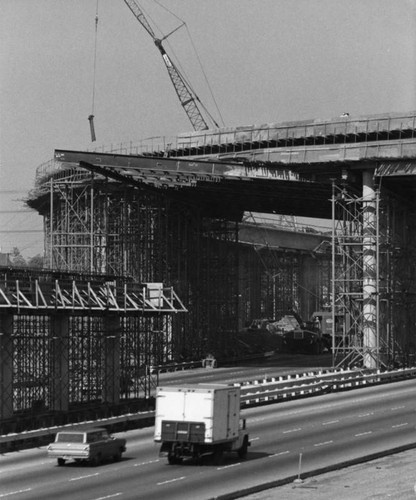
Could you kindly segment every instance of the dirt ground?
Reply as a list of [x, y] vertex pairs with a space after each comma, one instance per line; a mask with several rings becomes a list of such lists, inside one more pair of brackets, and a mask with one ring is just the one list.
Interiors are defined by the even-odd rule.
[[243, 497], [246, 500], [377, 500], [416, 500], [416, 449], [406, 451], [398, 454], [385, 457], [363, 464], [356, 465], [303, 480]]

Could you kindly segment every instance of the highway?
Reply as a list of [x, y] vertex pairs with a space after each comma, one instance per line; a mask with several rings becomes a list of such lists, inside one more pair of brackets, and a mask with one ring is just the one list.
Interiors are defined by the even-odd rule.
[[247, 459], [242, 461], [233, 455], [227, 456], [222, 465], [215, 465], [208, 460], [202, 465], [168, 465], [166, 459], [158, 456], [159, 445], [153, 443], [153, 428], [136, 430], [118, 434], [127, 438], [127, 451], [120, 462], [103, 464], [97, 467], [69, 463], [59, 468], [54, 460], [47, 458], [45, 447], [0, 455], [0, 498], [26, 500], [31, 499], [68, 500], [139, 499], [180, 500], [210, 499], [259, 484], [298, 475], [300, 456], [302, 473], [388, 449], [415, 443], [416, 380], [402, 382], [372, 387], [248, 409], [244, 411], [252, 442]]

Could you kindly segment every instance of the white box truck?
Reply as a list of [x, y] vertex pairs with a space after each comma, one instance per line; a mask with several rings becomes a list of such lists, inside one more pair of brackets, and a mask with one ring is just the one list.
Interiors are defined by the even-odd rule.
[[240, 458], [245, 458], [247, 454], [247, 449], [250, 444], [245, 419], [240, 418], [240, 387], [220, 384], [198, 384], [190, 386], [166, 386], [157, 388], [156, 399], [155, 431], [154, 438], [155, 442], [162, 443], [159, 456], [167, 456], [169, 464], [179, 463], [187, 459], [199, 460], [206, 455], [213, 455], [215, 463], [220, 463], [224, 452], [237, 452]]

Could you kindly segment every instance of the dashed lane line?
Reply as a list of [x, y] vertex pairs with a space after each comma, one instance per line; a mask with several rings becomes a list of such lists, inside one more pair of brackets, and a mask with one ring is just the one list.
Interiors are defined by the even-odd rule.
[[217, 470], [222, 470], [230, 468], [241, 465], [240, 461], [239, 463], [235, 463], [228, 465], [220, 467], [217, 467]]
[[73, 478], [70, 478], [69, 481], [76, 481], [92, 477], [97, 476], [99, 475], [98, 471], [97, 473], [81, 476]]
[[291, 452], [288, 450], [286, 451], [285, 451], [273, 454], [268, 456], [268, 458], [270, 458], [283, 455], [288, 454]]
[[298, 432], [302, 430], [302, 428], [295, 428], [293, 429], [288, 430], [284, 431], [283, 430], [283, 434], [293, 433], [294, 432]]
[[133, 464], [134, 467], [146, 465], [150, 464], [157, 463], [161, 460], [158, 459], [156, 460], [152, 460], [144, 462]]
[[392, 428], [398, 428], [410, 425], [406, 422], [407, 423], [395, 424], [397, 425], [392, 425]]
[[180, 481], [186, 478], [186, 476], [181, 476], [183, 477], [180, 477], [165, 481], [157, 483], [156, 483], [158, 486], [167, 484], [175, 482]]
[[27, 492], [32, 490], [32, 488], [28, 488], [24, 489], [18, 490], [12, 492], [1, 494], [0, 493], [0, 498], [5, 498], [14, 495], [16, 495]]
[[360, 437], [366, 435], [372, 434], [372, 431], [366, 431], [368, 432], [364, 432], [356, 434], [355, 435], [354, 437]]
[[322, 442], [314, 444], [315, 447], [324, 446], [330, 444], [334, 443], [333, 442], [331, 439], [330, 441]]
[[341, 421], [337, 420], [333, 420], [331, 421], [323, 422], [322, 425], [332, 425], [336, 423], [338, 423]]
[[118, 492], [118, 493], [113, 494], [102, 497], [99, 497], [93, 500], [105, 500], [111, 498], [113, 498], [124, 494], [122, 492]]

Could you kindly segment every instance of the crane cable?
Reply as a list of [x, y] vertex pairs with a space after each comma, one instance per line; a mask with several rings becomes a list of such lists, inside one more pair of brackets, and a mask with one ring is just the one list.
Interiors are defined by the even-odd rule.
[[97, 52], [98, 16], [98, 6], [99, 0], [97, 0], [96, 4], [95, 25], [95, 32], [94, 49], [93, 72], [93, 78], [92, 101], [92, 108], [91, 113], [88, 118], [90, 126], [91, 140], [93, 143], [96, 139], [94, 124], [94, 120], [95, 98], [96, 76], [96, 66]]
[[[225, 126], [224, 120], [214, 95], [210, 84], [203, 66], [201, 60], [197, 51], [189, 30], [187, 25], [185, 24], [186, 29], [193, 48], [199, 63], [201, 69], [204, 76], [205, 81], [208, 87], [211, 97], [213, 101], [218, 114], [219, 114], [221, 121], [223, 126]], [[211, 116], [208, 111], [202, 103], [201, 104], [202, 106], [209, 115], [210, 116]]]
[[[157, 0], [154, 0], [156, 4], [157, 4], [182, 23], [177, 29], [178, 29], [184, 25], [186, 29], [188, 36], [202, 72], [209, 91], [214, 104], [223, 126], [225, 125], [221, 112], [219, 108], [203, 66], [195, 45], [192, 38], [188, 27], [185, 21], [178, 16]], [[215, 120], [200, 100], [191, 86], [188, 79], [187, 84], [191, 89], [194, 95], [207, 114], [215, 125], [218, 126]], [[173, 49], [168, 41], [170, 48], [173, 53]], [[185, 74], [183, 68], [181, 68], [182, 73]], [[170, 35], [167, 35], [165, 38]]]

